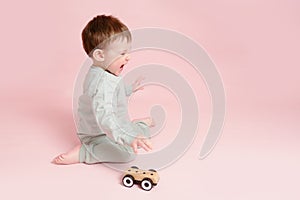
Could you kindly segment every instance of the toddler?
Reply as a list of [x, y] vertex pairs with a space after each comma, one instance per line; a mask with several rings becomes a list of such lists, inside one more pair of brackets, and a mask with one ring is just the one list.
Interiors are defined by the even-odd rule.
[[60, 155], [53, 159], [53, 164], [64, 164], [85, 163], [89, 164], [107, 162], [128, 162], [134, 159], [138, 148], [142, 148], [146, 151], [152, 150], [152, 146], [149, 140], [149, 127], [154, 126], [151, 117], [131, 121], [129, 120], [127, 108], [127, 96], [139, 90], [143, 89], [140, 85], [141, 79], [136, 80], [132, 85], [126, 87], [123, 81], [119, 76], [123, 69], [130, 59], [129, 53], [131, 42], [131, 35], [127, 27], [116, 18], [112, 16], [101, 15], [92, 19], [86, 26], [82, 32], [82, 38], [84, 50], [92, 60], [93, 64], [90, 68], [85, 78], [83, 86], [83, 94], [79, 97], [78, 114], [79, 119], [77, 127], [78, 135], [81, 143], [66, 153]]

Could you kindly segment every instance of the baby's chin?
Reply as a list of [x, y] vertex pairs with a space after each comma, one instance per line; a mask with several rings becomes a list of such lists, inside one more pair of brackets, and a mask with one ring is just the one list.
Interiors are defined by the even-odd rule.
[[120, 76], [123, 70], [124, 69], [121, 69], [113, 74], [116, 76]]

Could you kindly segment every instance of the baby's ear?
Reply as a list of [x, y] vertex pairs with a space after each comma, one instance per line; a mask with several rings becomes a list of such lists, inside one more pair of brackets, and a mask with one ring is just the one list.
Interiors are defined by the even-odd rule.
[[102, 62], [104, 61], [104, 55], [103, 50], [99, 49], [95, 49], [93, 52], [92, 57], [96, 60]]

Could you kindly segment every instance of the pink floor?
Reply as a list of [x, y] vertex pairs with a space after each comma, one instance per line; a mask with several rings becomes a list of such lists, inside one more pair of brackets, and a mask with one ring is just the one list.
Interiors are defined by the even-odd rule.
[[[223, 3], [196, 1], [181, 3], [177, 1], [136, 1], [130, 5], [124, 2], [112, 1], [107, 2], [91, 1], [88, 5], [82, 1], [66, 1], [42, 3], [38, 1], [31, 0], [18, 4], [8, 3], [2, 7], [1, 16], [1, 71], [0, 78], [1, 98], [0, 183], [1, 199], [53, 199], [171, 199], [278, 200], [300, 200], [299, 186], [300, 182], [300, 125], [299, 42], [300, 29], [299, 12], [300, 4], [295, 1], [227, 1]], [[84, 25], [90, 18], [99, 13], [105, 13], [117, 15], [131, 28], [150, 26], [161, 27], [176, 30], [192, 38], [204, 47], [215, 62], [222, 77], [226, 93], [226, 118], [222, 136], [211, 154], [205, 160], [197, 160], [209, 121], [209, 100], [202, 79], [197, 80], [194, 76], [189, 79], [201, 106], [199, 132], [192, 145], [179, 160], [159, 172], [161, 179], [158, 186], [150, 192], [146, 192], [135, 186], [129, 190], [120, 184], [122, 174], [102, 165], [84, 165], [58, 166], [50, 163], [53, 157], [78, 143], [72, 113], [72, 91], [76, 76], [85, 58], [80, 39], [80, 32]], [[155, 140], [154, 145], [159, 149], [170, 141], [162, 134], [176, 133], [176, 126], [172, 126], [171, 116], [169, 124], [160, 136], [163, 140]], [[189, 76], [188, 72], [178, 67], [183, 76]], [[168, 115], [175, 116], [171, 109]]]
[[223, 136], [210, 156], [202, 161], [197, 159], [201, 145], [202, 136], [198, 136], [184, 156], [172, 165], [158, 172], [161, 178], [158, 186], [150, 192], [145, 192], [135, 186], [129, 190], [120, 184], [122, 173], [113, 170], [102, 165], [88, 165], [80, 164], [69, 166], [57, 166], [49, 163], [53, 156], [68, 149], [78, 141], [73, 133], [74, 129], [72, 116], [67, 110], [48, 104], [49, 108], [45, 106], [38, 108], [48, 113], [46, 115], [41, 113], [29, 114], [29, 110], [36, 108], [36, 106], [18, 109], [2, 119], [1, 150], [1, 192], [5, 199], [17, 199], [21, 198], [40, 199], [71, 199], [94, 198], [117, 199], [115, 198], [134, 199], [161, 199], [171, 197], [175, 199], [191, 198], [206, 199], [296, 199], [300, 197], [298, 192], [299, 178], [299, 154], [300, 150], [299, 141], [299, 125], [296, 125], [296, 118], [290, 117], [280, 117], [274, 116], [270, 119], [260, 116], [244, 116], [243, 118], [232, 115], [227, 116], [226, 124], [224, 128]]

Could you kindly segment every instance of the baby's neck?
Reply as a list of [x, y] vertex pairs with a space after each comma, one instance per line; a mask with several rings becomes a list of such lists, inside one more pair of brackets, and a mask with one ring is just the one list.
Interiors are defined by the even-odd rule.
[[98, 67], [99, 67], [105, 70], [105, 66], [104, 66], [103, 62], [100, 62], [93, 59], [93, 66]]

